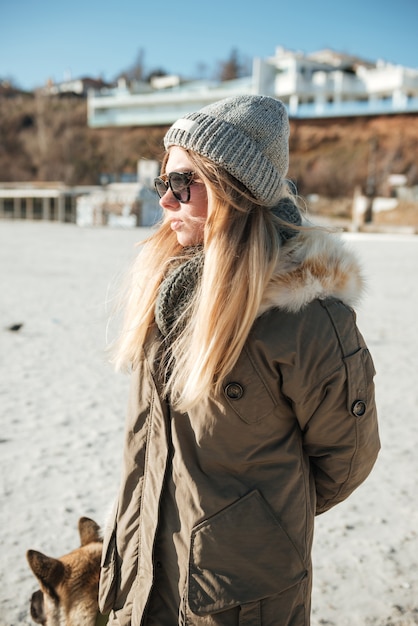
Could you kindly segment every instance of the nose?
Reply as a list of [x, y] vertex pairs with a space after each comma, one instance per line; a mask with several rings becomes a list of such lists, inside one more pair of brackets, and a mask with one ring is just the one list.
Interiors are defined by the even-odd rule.
[[160, 206], [164, 209], [174, 209], [179, 208], [180, 204], [180, 203], [175, 197], [172, 192], [170, 188], [168, 188], [165, 194], [160, 198], [159, 202]]

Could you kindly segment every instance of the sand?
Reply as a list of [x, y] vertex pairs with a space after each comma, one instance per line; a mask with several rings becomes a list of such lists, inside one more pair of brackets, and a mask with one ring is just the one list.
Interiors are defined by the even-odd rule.
[[[37, 584], [26, 562], [25, 551], [31, 547], [56, 557], [78, 546], [77, 524], [79, 516], [89, 516], [102, 523], [115, 496], [119, 479], [128, 377], [113, 372], [105, 354], [107, 322], [114, 291], [135, 251], [134, 243], [150, 232], [143, 229], [82, 229], [74, 225], [18, 221], [0, 221], [0, 463], [1, 475], [0, 538], [0, 626], [30, 625], [29, 599]], [[345, 234], [346, 243], [358, 252], [368, 278], [368, 290], [358, 310], [358, 323], [374, 357], [382, 446], [380, 457], [369, 479], [345, 502], [316, 520], [312, 625], [359, 626], [407, 626], [418, 623], [418, 355], [417, 294], [418, 236]], [[18, 331], [9, 330], [15, 324], [23, 324]]]

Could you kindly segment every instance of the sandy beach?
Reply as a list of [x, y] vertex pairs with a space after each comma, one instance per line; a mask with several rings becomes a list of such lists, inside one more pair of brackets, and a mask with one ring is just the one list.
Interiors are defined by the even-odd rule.
[[[122, 275], [135, 253], [134, 243], [150, 232], [143, 229], [82, 228], [68, 224], [16, 221], [0, 221], [0, 478], [0, 626], [30, 625], [29, 598], [38, 586], [26, 562], [25, 553], [30, 547], [58, 557], [78, 546], [77, 523], [80, 516], [89, 516], [102, 524], [115, 496], [119, 480], [128, 378], [111, 370], [105, 351], [108, 320], [114, 295]], [[358, 323], [375, 361], [382, 450], [372, 475], [347, 501], [317, 519], [314, 552], [313, 626], [409, 626], [418, 623], [418, 333], [418, 291], [417, 287], [418, 237], [405, 235], [345, 234], [343, 239], [360, 255], [369, 286], [358, 310]], [[20, 323], [20, 330], [9, 330]]]

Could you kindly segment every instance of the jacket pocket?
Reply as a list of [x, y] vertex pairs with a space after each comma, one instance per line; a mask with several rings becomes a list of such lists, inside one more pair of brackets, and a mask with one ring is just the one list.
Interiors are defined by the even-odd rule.
[[347, 402], [347, 409], [356, 417], [361, 417], [365, 412], [368, 406], [368, 402], [373, 398], [372, 389], [373, 391], [373, 379], [375, 374], [375, 370], [371, 355], [367, 348], [359, 348], [355, 353], [343, 358], [346, 367], [348, 387]]
[[196, 614], [202, 616], [260, 600], [283, 591], [298, 583], [306, 576], [307, 570], [295, 546], [266, 502], [258, 491], [252, 491], [246, 496], [197, 526], [192, 530], [189, 570], [188, 593], [188, 603], [191, 611]]
[[223, 389], [224, 399], [232, 410], [239, 416], [241, 420], [249, 424], [260, 422], [270, 414], [275, 408], [277, 404], [277, 400], [270, 391], [266, 383], [255, 365], [248, 349], [245, 347], [236, 365], [228, 376], [224, 382]]
[[117, 572], [116, 543], [116, 526], [117, 508], [115, 504], [114, 512], [112, 516], [112, 522], [105, 531], [104, 536], [100, 575], [98, 601], [99, 609], [102, 614], [108, 614], [114, 606], [116, 598], [116, 576]]

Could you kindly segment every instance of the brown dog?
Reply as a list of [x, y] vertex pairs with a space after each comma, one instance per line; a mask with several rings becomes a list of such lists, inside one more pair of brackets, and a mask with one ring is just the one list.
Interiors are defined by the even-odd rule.
[[29, 565], [42, 588], [33, 594], [31, 600], [31, 617], [35, 622], [44, 626], [101, 626], [107, 623], [107, 618], [101, 615], [98, 610], [98, 588], [102, 547], [102, 541], [99, 526], [91, 519], [82, 516], [78, 525], [81, 543], [81, 547], [57, 559], [29, 549], [26, 554]]

